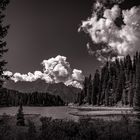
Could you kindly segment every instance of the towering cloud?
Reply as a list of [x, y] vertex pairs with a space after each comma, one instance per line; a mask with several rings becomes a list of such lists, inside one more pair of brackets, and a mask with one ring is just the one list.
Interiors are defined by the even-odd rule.
[[82, 29], [85, 32], [89, 34], [92, 40], [93, 44], [91, 45], [90, 46], [88, 42], [87, 48], [90, 54], [94, 54], [96, 55], [98, 60], [101, 61], [106, 61], [107, 59], [111, 59], [116, 56], [120, 58], [128, 54], [133, 55], [135, 52], [140, 50], [140, 45], [139, 47], [140, 41], [140, 6], [135, 6], [129, 9], [125, 9], [125, 10], [121, 9], [119, 5], [115, 4], [110, 8], [105, 7], [99, 0], [94, 6], [94, 8], [92, 16], [85, 21], [83, 21], [80, 30]]
[[42, 63], [44, 67], [44, 73], [48, 74], [51, 78], [52, 79], [57, 83], [59, 82], [63, 82], [67, 81], [70, 77], [71, 75], [71, 71], [70, 64], [66, 61], [66, 57], [62, 56], [58, 55], [60, 56], [54, 57], [56, 58], [51, 58], [48, 60], [44, 60]]
[[43, 62], [41, 63], [43, 66], [43, 72], [39, 71], [35, 71], [34, 73], [29, 72], [26, 74], [22, 74], [18, 73], [12, 74], [12, 72], [6, 71], [5, 70], [4, 74], [10, 76], [12, 80], [16, 81], [14, 82], [22, 81], [26, 81], [30, 82], [38, 80], [36, 79], [41, 79], [46, 81], [46, 83], [57, 83], [62, 82], [66, 85], [71, 85], [78, 88], [82, 88], [83, 85], [82, 85], [84, 78], [84, 77], [81, 70], [77, 70], [77, 69], [72, 70], [69, 63], [67, 62], [67, 58], [63, 56], [58, 55], [57, 57], [48, 59], [49, 60], [43, 60]]

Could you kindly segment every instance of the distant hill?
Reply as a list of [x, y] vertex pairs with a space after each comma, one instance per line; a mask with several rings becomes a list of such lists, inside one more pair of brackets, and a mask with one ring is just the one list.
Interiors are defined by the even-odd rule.
[[14, 81], [10, 80], [6, 81], [4, 85], [5, 88], [10, 89], [16, 90], [23, 93], [26, 93], [37, 92], [35, 91], [39, 92], [43, 92], [43, 93], [47, 92], [53, 95], [59, 95], [63, 100], [64, 101], [70, 103], [70, 102], [74, 102], [77, 98], [78, 94], [81, 90], [77, 88], [71, 86], [67, 86], [62, 83], [49, 84], [42, 80], [38, 79], [38, 80], [31, 82], [20, 81], [15, 83]]

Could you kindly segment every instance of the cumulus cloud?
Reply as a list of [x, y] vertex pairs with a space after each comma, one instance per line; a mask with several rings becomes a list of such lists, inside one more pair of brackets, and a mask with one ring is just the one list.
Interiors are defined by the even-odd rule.
[[73, 69], [72, 73], [69, 78], [70, 79], [65, 82], [66, 85], [70, 85], [75, 87], [80, 88], [82, 89], [83, 87], [82, 82], [83, 84], [84, 78], [84, 77], [81, 70]]
[[[131, 9], [123, 10], [118, 6], [120, 5], [114, 5], [112, 8], [108, 9], [101, 4], [102, 3], [97, 2], [94, 7], [95, 8], [93, 12], [92, 16], [85, 21], [83, 21], [79, 31], [82, 30], [90, 35], [91, 38], [93, 43], [92, 45], [87, 44], [89, 45], [87, 47], [90, 54], [95, 54], [97, 57], [99, 61], [105, 61], [109, 59], [111, 59], [115, 56], [118, 56], [119, 58], [128, 54], [133, 55], [136, 51], [140, 51], [140, 46], [139, 48], [140, 40], [140, 7], [135, 7], [137, 6], [132, 7]], [[120, 16], [122, 19], [123, 24], [119, 27], [116, 23], [116, 22]], [[101, 13], [101, 7], [102, 9], [102, 16], [99, 17], [99, 9]], [[102, 44], [95, 50], [93, 46], [98, 46], [98, 44]]]
[[13, 73], [9, 71], [5, 71], [4, 70], [3, 75], [9, 76], [7, 77], [12, 77], [13, 75]]
[[72, 74], [72, 78], [77, 81], [83, 81], [82, 71], [80, 70], [74, 69]]
[[10, 78], [16, 82], [21, 81], [26, 81], [30, 82], [35, 81], [40, 78], [42, 78], [43, 73], [40, 71], [36, 71], [33, 73], [29, 72], [26, 74], [21, 74], [17, 72], [18, 73], [12, 74], [14, 75]]
[[50, 58], [49, 60], [44, 60], [42, 63], [42, 64], [44, 67], [44, 73], [45, 73], [51, 76], [51, 77], [56, 83], [61, 82], [65, 82], [69, 78], [71, 74], [71, 70], [70, 65], [66, 60], [67, 58], [63, 56], [58, 55], [58, 56], [54, 58]]
[[83, 74], [81, 70], [74, 69], [72, 70], [69, 63], [67, 62], [67, 58], [63, 56], [58, 55], [57, 57], [48, 59], [49, 60], [43, 60], [43, 62], [41, 63], [43, 66], [43, 72], [39, 71], [35, 71], [34, 73], [29, 72], [26, 74], [21, 74], [17, 72], [18, 73], [13, 74], [12, 72], [6, 71], [5, 70], [4, 75], [7, 75], [11, 77], [11, 79], [15, 81], [16, 82], [21, 81], [25, 81], [30, 82], [38, 80], [36, 79], [41, 79], [46, 81], [46, 83], [56, 83], [63, 82], [64, 84], [68, 86], [70, 85], [78, 88], [82, 88], [83, 87], [82, 83], [83, 83], [84, 78]]

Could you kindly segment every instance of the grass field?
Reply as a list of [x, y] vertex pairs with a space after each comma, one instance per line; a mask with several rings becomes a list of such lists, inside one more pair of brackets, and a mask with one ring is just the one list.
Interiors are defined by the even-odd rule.
[[[133, 111], [132, 108], [122, 108], [112, 107], [114, 108], [106, 107], [94, 107], [90, 106], [74, 107], [70, 106], [72, 107], [62, 108], [58, 108], [64, 111], [63, 112], [62, 116], [66, 113], [72, 116], [75, 116], [79, 118], [76, 122], [74, 118], [73, 120], [60, 117], [59, 114], [56, 118], [56, 114], [59, 112], [60, 113], [58, 109], [54, 108], [52, 110], [57, 110], [57, 112], [53, 112], [52, 114], [52, 118], [48, 117], [46, 112], [39, 114], [38, 112], [34, 113], [36, 110], [36, 108], [32, 109], [33, 108], [23, 107], [24, 110], [25, 126], [17, 126], [16, 123], [17, 122], [15, 113], [11, 115], [0, 115], [0, 140], [139, 140], [140, 132], [140, 121], [137, 115], [138, 112]], [[52, 111], [50, 107], [49, 109], [44, 108], [43, 111]], [[29, 121], [31, 121], [33, 125], [29, 125]], [[7, 112], [10, 108], [7, 108]], [[38, 107], [37, 110], [41, 110]], [[42, 117], [42, 116], [46, 114], [46, 116]], [[42, 119], [43, 121], [40, 120]]]
[[[99, 117], [92, 119], [91, 117], [83, 118], [81, 117], [78, 122], [72, 121], [71, 120], [53, 119], [45, 117], [44, 116], [41, 122], [40, 120], [41, 116], [36, 114], [27, 114], [23, 117], [25, 117], [25, 126], [16, 126], [16, 116], [0, 116], [0, 120], [5, 119], [4, 120], [5, 123], [1, 124], [1, 120], [0, 123], [0, 140], [139, 140], [140, 132], [140, 121], [136, 120], [130, 120], [130, 119], [127, 115], [123, 115], [119, 117], [121, 118], [117, 120], [118, 116], [114, 122], [110, 119], [106, 120]], [[29, 125], [28, 120], [32, 121], [35, 127]]]

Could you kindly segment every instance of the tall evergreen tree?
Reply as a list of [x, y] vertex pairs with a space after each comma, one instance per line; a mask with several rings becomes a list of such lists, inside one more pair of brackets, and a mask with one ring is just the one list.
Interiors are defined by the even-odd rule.
[[20, 103], [20, 104], [17, 115], [17, 126], [24, 126], [25, 124], [24, 119], [24, 115], [22, 105], [22, 103]]
[[[94, 105], [98, 104], [96, 103], [98, 102], [99, 105], [100, 95], [100, 74], [98, 69], [97, 69], [94, 76], [93, 83], [92, 97], [92, 104]], [[98, 99], [99, 100], [97, 100], [97, 99]]]
[[101, 84], [100, 82], [101, 85], [100, 90], [101, 94], [100, 103], [103, 104], [104, 104], [105, 100], [105, 94], [106, 92], [105, 91], [107, 87], [108, 77], [109, 79], [108, 75], [109, 77], [108, 65], [108, 61], [105, 66], [102, 68], [101, 73]]
[[77, 101], [79, 105], [82, 105], [83, 103], [84, 98], [84, 94], [82, 90], [79, 94], [78, 92], [78, 97]]
[[132, 69], [132, 63], [130, 55], [127, 55], [126, 58], [126, 80], [129, 81], [130, 79], [129, 80], [130, 76]]
[[117, 85], [116, 94], [115, 103], [116, 103], [121, 100], [123, 92], [123, 90], [125, 86], [125, 74], [122, 68], [120, 71], [119, 77], [118, 75]]
[[128, 98], [129, 106], [132, 107], [133, 105], [133, 101], [135, 89], [135, 86], [133, 82], [134, 80], [134, 76], [133, 71], [131, 71], [130, 76], [129, 89], [128, 94]]
[[108, 61], [106, 65], [106, 70], [104, 76], [103, 90], [104, 95], [103, 98], [104, 98], [103, 103], [107, 105], [108, 105], [109, 99], [109, 92], [108, 94], [109, 90], [109, 85], [108, 84], [110, 83], [109, 78], [109, 67], [110, 65]]
[[92, 90], [92, 77], [90, 73], [88, 80], [88, 86], [87, 90], [88, 88], [87, 93], [87, 100], [88, 104], [91, 104]]
[[134, 109], [136, 110], [140, 110], [140, 59], [138, 59], [136, 63], [136, 89], [134, 99]]
[[3, 23], [3, 21], [5, 16], [4, 12], [9, 2], [9, 0], [0, 0], [0, 88], [1, 88], [6, 77], [7, 79], [8, 77], [3, 75], [3, 71], [7, 70], [5, 68], [6, 63], [7, 63], [3, 58], [3, 54], [9, 50], [7, 49], [6, 48], [6, 41], [4, 39], [7, 34], [9, 26], [9, 25], [4, 26]]
[[84, 99], [87, 95], [88, 90], [87, 92], [88, 88], [88, 78], [86, 76], [83, 84], [84, 86], [83, 93], [84, 93], [83, 97], [84, 95]]

